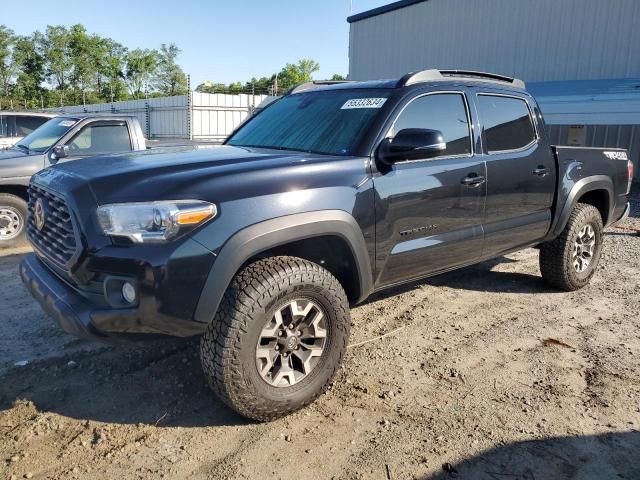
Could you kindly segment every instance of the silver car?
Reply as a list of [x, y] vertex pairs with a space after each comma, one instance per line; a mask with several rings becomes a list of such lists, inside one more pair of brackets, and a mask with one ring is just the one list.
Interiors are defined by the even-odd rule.
[[50, 113], [24, 112], [0, 111], [0, 150], [5, 149], [13, 145], [27, 135], [50, 119], [56, 116], [56, 114]]

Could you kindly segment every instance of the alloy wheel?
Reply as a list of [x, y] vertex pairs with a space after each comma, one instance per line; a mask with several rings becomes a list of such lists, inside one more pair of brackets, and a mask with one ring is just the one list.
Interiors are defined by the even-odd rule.
[[596, 238], [595, 231], [592, 225], [587, 224], [580, 230], [574, 243], [573, 260], [573, 266], [577, 273], [582, 273], [589, 268], [592, 262], [596, 244]]
[[327, 333], [326, 326], [326, 315], [323, 309], [315, 302], [309, 299], [298, 298], [290, 301], [276, 310], [272, 317], [261, 331], [256, 350], [256, 366], [261, 377], [269, 384], [276, 387], [288, 387], [296, 384], [309, 375], [318, 364], [325, 349]]

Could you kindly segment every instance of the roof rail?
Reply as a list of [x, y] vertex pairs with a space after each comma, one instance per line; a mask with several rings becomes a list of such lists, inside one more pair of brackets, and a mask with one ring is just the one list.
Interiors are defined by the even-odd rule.
[[446, 70], [431, 69], [415, 72], [411, 72], [402, 77], [398, 82], [397, 87], [405, 86], [432, 81], [443, 81], [452, 78], [462, 78], [475, 79], [483, 81], [508, 83], [517, 88], [525, 89], [526, 86], [523, 80], [497, 74], [465, 70]]
[[352, 81], [344, 80], [314, 80], [314, 81], [303, 83], [296, 86], [290, 89], [286, 94], [293, 94], [311, 90], [318, 86], [333, 85], [347, 83], [352, 83]]

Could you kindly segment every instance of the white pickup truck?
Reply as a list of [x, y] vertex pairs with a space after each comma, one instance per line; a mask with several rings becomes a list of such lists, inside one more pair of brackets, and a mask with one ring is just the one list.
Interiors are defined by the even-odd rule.
[[50, 119], [57, 115], [53, 113], [24, 112], [4, 111], [0, 111], [0, 150], [7, 148], [18, 142], [24, 137], [32, 132]]

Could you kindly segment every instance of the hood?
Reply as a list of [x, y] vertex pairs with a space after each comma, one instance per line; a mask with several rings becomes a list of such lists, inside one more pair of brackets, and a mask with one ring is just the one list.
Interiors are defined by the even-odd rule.
[[44, 157], [42, 153], [38, 153], [28, 154], [21, 150], [12, 148], [7, 150], [0, 150], [0, 178], [14, 178], [16, 177], [27, 178], [44, 168]]
[[28, 156], [35, 156], [27, 154], [25, 151], [15, 148], [10, 148], [5, 149], [0, 147], [0, 160], [16, 158], [22, 158]]
[[327, 161], [327, 156], [298, 152], [228, 146], [191, 146], [186, 147], [159, 148], [124, 154], [96, 157], [59, 164], [36, 176], [36, 182], [41, 175], [43, 181], [50, 182], [52, 176], [74, 177], [72, 183], [88, 184], [99, 204], [123, 202], [146, 201], [162, 199], [193, 199], [212, 200], [219, 197], [221, 189], [232, 192], [240, 174], [244, 181], [253, 177], [256, 191], [260, 190], [265, 175], [273, 176], [285, 171], [284, 167], [300, 164], [309, 166]]

